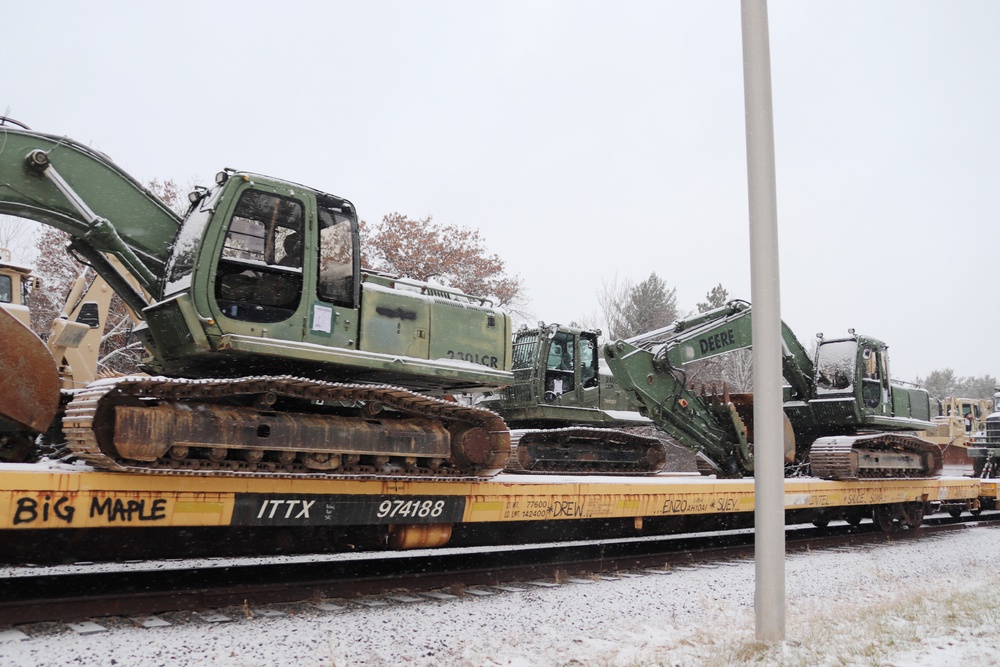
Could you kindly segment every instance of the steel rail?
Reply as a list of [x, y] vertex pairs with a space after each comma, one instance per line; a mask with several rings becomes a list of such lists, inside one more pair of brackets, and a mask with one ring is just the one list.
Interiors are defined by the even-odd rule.
[[[137, 616], [183, 610], [194, 611], [226, 607], [296, 602], [333, 598], [347, 599], [401, 590], [428, 591], [451, 587], [509, 584], [513, 582], [612, 573], [645, 568], [669, 568], [712, 561], [752, 558], [754, 536], [750, 530], [724, 534], [707, 534], [669, 538], [518, 547], [504, 550], [456, 549], [446, 553], [407, 555], [381, 553], [358, 559], [189, 566], [183, 561], [171, 564], [172, 569], [89, 572], [10, 576], [0, 582], [0, 624], [13, 625], [49, 621], [69, 621], [110, 616]], [[789, 529], [787, 544], [789, 552], [917, 539], [937, 532], [964, 528], [964, 524], [952, 521], [925, 526], [919, 530], [882, 533], [867, 523], [859, 529], [840, 525], [821, 530], [798, 528]]]

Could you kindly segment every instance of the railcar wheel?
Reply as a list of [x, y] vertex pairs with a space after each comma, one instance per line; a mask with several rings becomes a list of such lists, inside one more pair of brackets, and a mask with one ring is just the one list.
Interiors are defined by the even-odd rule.
[[894, 532], [906, 528], [911, 530], [920, 527], [924, 514], [924, 504], [920, 502], [912, 502], [908, 503], [896, 503], [876, 506], [873, 511], [873, 519], [877, 527], [884, 532]]
[[917, 528], [921, 525], [924, 514], [924, 504], [921, 502], [914, 502], [912, 503], [902, 503], [900, 506], [901, 521], [907, 528], [912, 530]]
[[856, 527], [860, 525], [866, 515], [863, 511], [859, 509], [849, 510], [845, 512], [844, 519], [850, 526]]
[[897, 514], [897, 505], [877, 505], [873, 510], [873, 520], [876, 526], [883, 532], [893, 532], [898, 529], [896, 522]]

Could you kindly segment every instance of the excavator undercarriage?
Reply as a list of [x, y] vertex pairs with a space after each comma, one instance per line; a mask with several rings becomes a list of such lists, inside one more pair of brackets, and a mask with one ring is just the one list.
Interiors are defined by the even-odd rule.
[[888, 478], [925, 478], [940, 475], [943, 467], [942, 449], [936, 444], [911, 435], [898, 433], [873, 433], [853, 436], [833, 436], [816, 439], [809, 449], [808, 457], [811, 474], [820, 478], [846, 480]]
[[640, 435], [623, 430], [585, 427], [566, 427], [550, 429], [516, 429], [511, 431], [511, 453], [505, 468], [506, 472], [519, 473], [586, 474], [654, 474], [662, 470], [666, 457], [663, 443], [655, 437]]
[[501, 470], [510, 449], [509, 433], [501, 418], [489, 411], [418, 394], [393, 386], [330, 383], [287, 376], [197, 380], [136, 376], [96, 382], [77, 394], [67, 407], [63, 425], [69, 451], [98, 469], [171, 474], [293, 475], [297, 476], [488, 477]]

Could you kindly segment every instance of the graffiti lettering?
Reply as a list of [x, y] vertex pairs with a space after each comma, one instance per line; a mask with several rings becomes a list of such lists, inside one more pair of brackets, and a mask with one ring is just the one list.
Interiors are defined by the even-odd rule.
[[40, 519], [44, 522], [49, 520], [50, 514], [56, 518], [66, 523], [71, 523], [76, 509], [70, 504], [70, 499], [64, 496], [59, 498], [53, 503], [50, 496], [46, 495], [41, 503], [33, 498], [18, 498], [12, 522], [14, 526], [24, 523], [32, 523]]
[[688, 503], [686, 499], [677, 499], [671, 500], [669, 499], [664, 502], [663, 511], [665, 513], [683, 512], [688, 510]]
[[553, 504], [553, 517], [558, 517], [562, 516], [567, 517], [578, 517], [583, 515], [583, 507], [572, 501], [565, 502], [555, 501]]
[[135, 520], [142, 521], [154, 521], [166, 518], [166, 510], [167, 500], [163, 498], [153, 500], [147, 504], [147, 499], [134, 499], [124, 500], [117, 498], [106, 498], [102, 499], [92, 498], [89, 515], [93, 517], [105, 516], [109, 522], [119, 521], [130, 522]]
[[735, 498], [719, 497], [715, 503], [715, 509], [719, 511], [734, 511], [737, 506], [737, 502]]

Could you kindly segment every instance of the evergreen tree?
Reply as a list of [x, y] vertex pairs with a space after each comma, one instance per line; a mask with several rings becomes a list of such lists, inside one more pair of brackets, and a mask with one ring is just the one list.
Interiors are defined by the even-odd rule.
[[698, 313], [702, 313], [724, 306], [730, 300], [728, 292], [721, 283], [710, 290], [706, 295], [706, 300], [697, 304]]
[[917, 378], [917, 383], [923, 385], [928, 391], [933, 398], [941, 399], [950, 396], [958, 396], [957, 392], [959, 385], [959, 379], [951, 368], [932, 371], [927, 378]]
[[666, 282], [653, 271], [648, 278], [632, 288], [624, 307], [624, 322], [628, 337], [662, 328], [676, 321], [678, 314], [676, 303], [676, 289], [667, 289]]

